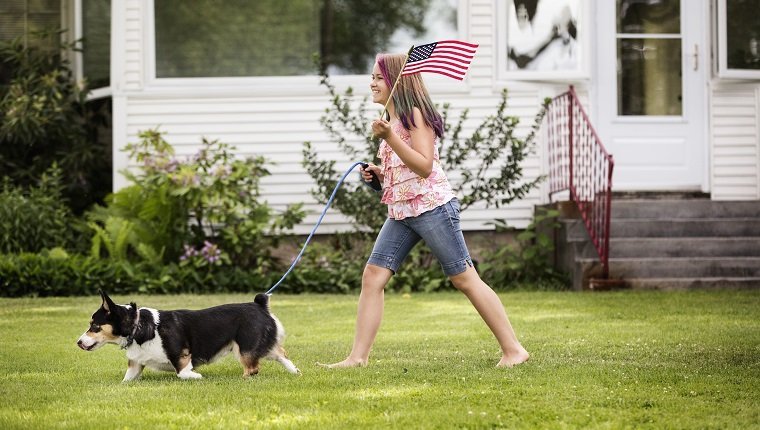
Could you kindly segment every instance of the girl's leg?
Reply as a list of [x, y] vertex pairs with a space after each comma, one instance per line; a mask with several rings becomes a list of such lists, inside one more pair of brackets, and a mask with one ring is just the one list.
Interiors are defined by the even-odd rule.
[[449, 277], [455, 287], [467, 296], [496, 338], [501, 347], [503, 355], [496, 367], [511, 367], [529, 360], [529, 355], [519, 342], [509, 321], [501, 301], [498, 296], [486, 283], [482, 281], [474, 267], [469, 266], [464, 272]]
[[370, 351], [382, 320], [384, 304], [384, 289], [393, 274], [392, 270], [370, 264], [366, 264], [362, 278], [362, 287], [359, 299], [354, 342], [350, 355], [344, 360], [327, 366], [329, 368], [354, 367], [367, 365]]
[[378, 235], [362, 276], [362, 287], [359, 299], [354, 342], [351, 352], [346, 360], [326, 366], [331, 368], [363, 366], [367, 364], [370, 351], [382, 320], [384, 303], [384, 288], [410, 251], [421, 238], [403, 222], [387, 219]]

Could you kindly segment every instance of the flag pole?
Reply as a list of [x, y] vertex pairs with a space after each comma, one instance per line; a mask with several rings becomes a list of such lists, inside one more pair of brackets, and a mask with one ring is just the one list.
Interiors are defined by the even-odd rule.
[[402, 73], [407, 63], [409, 57], [414, 48], [414, 45], [412, 45], [407, 53], [405, 57], [404, 62], [395, 82], [391, 90], [387, 101], [382, 112], [381, 111], [380, 119], [383, 119], [387, 111], [388, 104], [391, 102], [393, 94], [402, 75]]

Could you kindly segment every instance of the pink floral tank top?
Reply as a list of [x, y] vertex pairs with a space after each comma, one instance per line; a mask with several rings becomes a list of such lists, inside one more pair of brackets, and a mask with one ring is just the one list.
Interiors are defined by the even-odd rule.
[[[381, 202], [387, 205], [389, 217], [398, 220], [410, 217], [415, 217], [446, 203], [455, 197], [450, 184], [440, 164], [438, 146], [438, 137], [434, 143], [434, 157], [432, 171], [428, 178], [423, 178], [409, 169], [388, 144], [383, 140], [380, 145], [377, 156], [381, 161], [381, 168], [384, 176]], [[400, 121], [393, 121], [391, 125], [393, 132], [399, 136], [404, 143], [411, 146], [411, 137], [409, 131], [405, 129]]]

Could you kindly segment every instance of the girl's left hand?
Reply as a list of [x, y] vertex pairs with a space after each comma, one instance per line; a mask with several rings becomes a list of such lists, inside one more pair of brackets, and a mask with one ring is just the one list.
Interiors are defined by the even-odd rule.
[[373, 136], [386, 140], [391, 136], [392, 131], [389, 122], [384, 119], [377, 119], [372, 122], [372, 126]]

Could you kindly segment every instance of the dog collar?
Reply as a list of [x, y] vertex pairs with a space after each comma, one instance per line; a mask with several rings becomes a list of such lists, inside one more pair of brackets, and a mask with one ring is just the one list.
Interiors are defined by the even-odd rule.
[[129, 336], [128, 336], [125, 344], [122, 348], [122, 349], [126, 349], [127, 348], [134, 342], [134, 338], [136, 334], [139, 325], [140, 313], [139, 307], [136, 311], [136, 318], [135, 318], [133, 327], [132, 331]]

